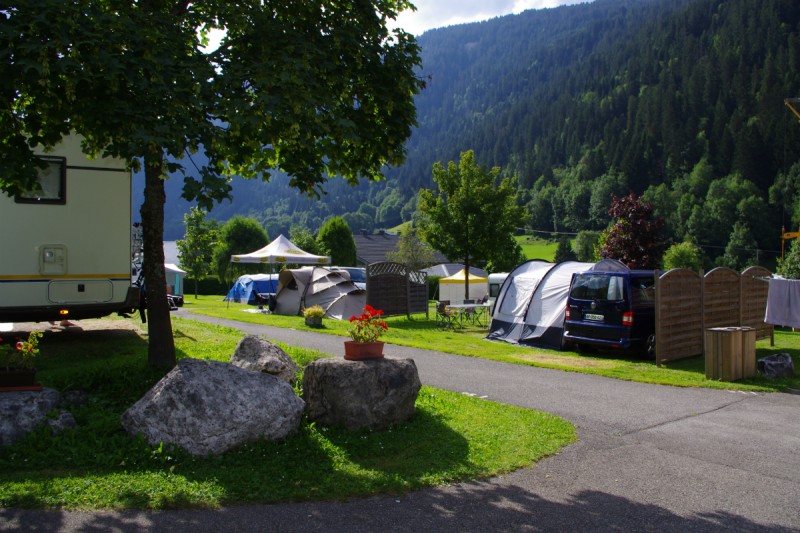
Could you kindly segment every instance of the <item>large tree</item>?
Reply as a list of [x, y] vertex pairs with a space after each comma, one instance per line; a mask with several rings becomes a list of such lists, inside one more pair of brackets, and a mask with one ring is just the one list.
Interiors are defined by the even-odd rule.
[[[446, 168], [439, 161], [433, 165], [433, 178], [438, 187], [438, 192], [426, 189], [420, 191], [418, 208], [420, 212], [419, 231], [421, 238], [451, 259], [461, 258], [467, 271], [476, 260], [490, 261], [496, 256], [503, 256], [504, 251], [514, 246], [513, 233], [525, 221], [525, 209], [517, 205], [516, 181], [511, 178], [500, 179], [500, 167], [489, 169], [476, 163], [473, 150], [461, 153], [459, 164], [451, 161]], [[465, 298], [469, 298], [468, 279], [465, 279]]]
[[[186, 178], [183, 195], [205, 209], [229, 195], [228, 174], [268, 179], [268, 170], [280, 168], [292, 176], [291, 185], [306, 193], [318, 193], [329, 175], [339, 174], [353, 184], [361, 178], [379, 179], [383, 165], [400, 163], [405, 155], [403, 146], [415, 122], [414, 96], [424, 85], [413, 73], [419, 62], [419, 49], [410, 33], [386, 28], [401, 10], [412, 7], [406, 0], [341, 0], [233, 2], [226, 0], [74, 0], [30, 0], [4, 3], [0, 13], [0, 188], [10, 195], [33, 184], [38, 166], [32, 150], [37, 145], [51, 147], [70, 132], [82, 135], [84, 152], [124, 158], [145, 172], [145, 198], [141, 210], [149, 307], [149, 363], [166, 369], [176, 363], [167, 299], [162, 242], [165, 194], [163, 182], [169, 172], [181, 170], [176, 161], [202, 148], [208, 158], [196, 179]], [[224, 31], [220, 44], [211, 51], [206, 47], [210, 29]]]

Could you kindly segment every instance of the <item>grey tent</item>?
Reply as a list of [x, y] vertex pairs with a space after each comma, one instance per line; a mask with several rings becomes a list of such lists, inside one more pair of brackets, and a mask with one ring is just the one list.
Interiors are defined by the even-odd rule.
[[304, 308], [318, 305], [324, 309], [326, 318], [347, 319], [351, 316], [361, 314], [366, 303], [366, 291], [356, 287], [355, 283], [351, 281], [347, 271], [333, 271], [323, 267], [303, 267], [305, 268], [283, 270], [279, 275], [275, 301], [274, 313], [285, 315], [299, 315]]

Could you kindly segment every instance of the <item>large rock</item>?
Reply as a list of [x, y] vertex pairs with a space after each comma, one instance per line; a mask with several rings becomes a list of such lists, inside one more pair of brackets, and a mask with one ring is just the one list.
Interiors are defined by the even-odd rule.
[[244, 369], [273, 375], [291, 384], [295, 383], [297, 374], [302, 370], [284, 350], [266, 340], [253, 335], [246, 335], [238, 344], [231, 359], [230, 363]]
[[46, 388], [40, 391], [0, 392], [0, 445], [10, 445], [42, 424], [48, 421], [47, 413], [57, 407], [60, 400], [60, 393], [55, 390]]
[[244, 443], [264, 438], [276, 440], [284, 438], [299, 427], [304, 405], [289, 384], [271, 375], [248, 371], [224, 362], [184, 359], [122, 416], [122, 425], [131, 436], [140, 433], [153, 445], [162, 442], [178, 445], [194, 455], [220, 454]]
[[364, 361], [347, 361], [339, 359], [319, 359], [309, 364], [305, 369], [303, 380], [303, 396], [306, 402], [306, 413], [309, 419], [325, 425], [342, 425], [351, 430], [365, 428], [380, 430], [408, 420], [414, 413], [414, 404], [421, 386], [416, 366], [412, 359], [400, 359], [384, 358]]

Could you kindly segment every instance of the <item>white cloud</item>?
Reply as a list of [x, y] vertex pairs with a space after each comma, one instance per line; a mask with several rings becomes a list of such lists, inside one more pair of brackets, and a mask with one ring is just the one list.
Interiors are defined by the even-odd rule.
[[417, 36], [429, 29], [471, 22], [481, 21], [512, 13], [518, 13], [530, 9], [552, 8], [560, 5], [580, 3], [591, 0], [497, 0], [493, 1], [479, 0], [416, 0], [417, 11], [413, 12], [409, 10], [401, 13], [396, 21], [396, 25]]

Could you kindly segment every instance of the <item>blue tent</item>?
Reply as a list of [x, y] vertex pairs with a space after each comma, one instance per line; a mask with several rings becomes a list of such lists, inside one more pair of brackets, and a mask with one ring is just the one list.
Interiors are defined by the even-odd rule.
[[224, 301], [240, 303], [246, 303], [252, 305], [257, 305], [256, 294], [276, 293], [279, 274], [262, 274], [244, 275], [238, 278], [235, 282], [225, 298]]

